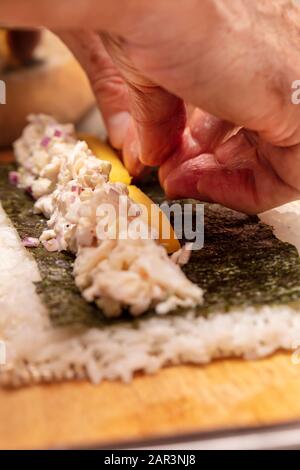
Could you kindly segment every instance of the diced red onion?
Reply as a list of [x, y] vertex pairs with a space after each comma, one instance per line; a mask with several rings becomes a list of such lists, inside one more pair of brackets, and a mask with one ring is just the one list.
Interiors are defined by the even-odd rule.
[[15, 185], [13, 186], [17, 186], [19, 182], [20, 178], [19, 173], [15, 171], [10, 171], [9, 174], [9, 180], [10, 184]]
[[46, 137], [43, 138], [41, 142], [41, 146], [46, 147], [47, 147], [51, 139], [50, 138], [46, 136]]
[[22, 241], [23, 246], [26, 247], [38, 247], [40, 243], [38, 238], [30, 237], [25, 237]]
[[29, 186], [25, 188], [26, 193], [28, 193], [31, 197], [32, 195], [32, 188], [33, 187]]
[[73, 192], [77, 192], [80, 196], [80, 194], [83, 190], [80, 186], [74, 185], [71, 186], [71, 191]]
[[54, 133], [54, 136], [57, 137], [61, 137], [62, 136], [62, 132], [58, 129], [56, 129]]

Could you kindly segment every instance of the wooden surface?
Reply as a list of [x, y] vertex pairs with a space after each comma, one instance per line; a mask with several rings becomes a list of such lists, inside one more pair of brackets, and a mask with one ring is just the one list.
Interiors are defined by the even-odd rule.
[[[167, 368], [152, 376], [138, 376], [128, 385], [117, 382], [106, 382], [97, 386], [86, 383], [67, 383], [25, 388], [18, 390], [0, 390], [0, 448], [40, 448], [91, 445], [131, 440], [227, 427], [269, 424], [283, 421], [300, 419], [300, 366], [292, 365], [290, 353], [280, 353], [264, 360], [253, 362], [234, 360], [217, 361], [207, 366], [187, 366]], [[11, 158], [9, 153], [2, 153], [2, 160]]]
[[174, 367], [165, 369], [153, 376], [137, 376], [130, 385], [115, 382], [102, 384], [95, 386], [85, 383], [68, 383], [46, 386], [37, 386], [14, 391], [0, 390], [0, 448], [34, 448], [59, 447], [102, 444], [131, 439], [137, 439], [226, 427], [268, 424], [300, 418], [300, 366], [292, 365], [289, 354], [278, 354], [269, 359], [253, 362], [234, 360], [218, 361], [204, 367]]

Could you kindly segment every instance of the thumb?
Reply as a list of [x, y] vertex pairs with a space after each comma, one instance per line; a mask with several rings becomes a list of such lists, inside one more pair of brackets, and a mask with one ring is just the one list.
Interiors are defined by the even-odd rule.
[[133, 145], [128, 146], [127, 152], [138, 153], [140, 160], [145, 164], [151, 166], [157, 166], [162, 164], [174, 151], [181, 143], [182, 136], [186, 121], [186, 117], [185, 106], [182, 100], [162, 88], [143, 75], [134, 65], [126, 50], [126, 46], [122, 39], [109, 35], [103, 34], [102, 37], [104, 44], [128, 86], [129, 107], [135, 126], [137, 137]]
[[130, 123], [130, 117], [128, 109], [128, 91], [126, 85], [104, 47], [98, 32], [88, 31], [76, 30], [74, 31], [60, 31], [58, 35], [73, 53], [87, 74], [103, 117], [111, 144], [117, 149], [121, 149]]

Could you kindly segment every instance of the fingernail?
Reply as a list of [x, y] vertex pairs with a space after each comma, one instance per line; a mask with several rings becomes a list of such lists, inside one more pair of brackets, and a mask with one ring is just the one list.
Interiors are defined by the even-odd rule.
[[130, 115], [128, 112], [124, 111], [111, 116], [108, 120], [107, 124], [109, 137], [111, 143], [114, 148], [118, 149], [122, 149], [126, 135], [129, 127], [130, 121]]
[[131, 175], [135, 177], [139, 176], [143, 171], [145, 167], [142, 163], [139, 158], [140, 153], [139, 148], [139, 144], [137, 140], [133, 139], [124, 149], [124, 161], [126, 166], [129, 170]]

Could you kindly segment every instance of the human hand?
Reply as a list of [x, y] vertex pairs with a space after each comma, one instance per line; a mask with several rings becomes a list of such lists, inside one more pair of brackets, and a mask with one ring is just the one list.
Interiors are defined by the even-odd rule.
[[[246, 2], [239, 0], [226, 0], [178, 1], [175, 9], [174, 2], [128, 2], [130, 13], [115, 11], [114, 22], [110, 22], [106, 8], [103, 23], [85, 11], [87, 26], [95, 24], [102, 33], [70, 32], [62, 34], [84, 66], [91, 80], [106, 121], [112, 143], [123, 150], [125, 163], [133, 173], [137, 174], [143, 169], [139, 162], [149, 165], [160, 165], [160, 179], [168, 195], [172, 197], [186, 196], [212, 200], [246, 212], [259, 212], [300, 197], [300, 150], [300, 108], [291, 103], [291, 84], [297, 78], [300, 62], [298, 51], [300, 15], [299, 7], [286, 0], [280, 0], [275, 5], [265, 0]], [[219, 118], [205, 115], [198, 109], [187, 123], [184, 102], [190, 103]], [[224, 144], [224, 139], [235, 125], [244, 128]]]

